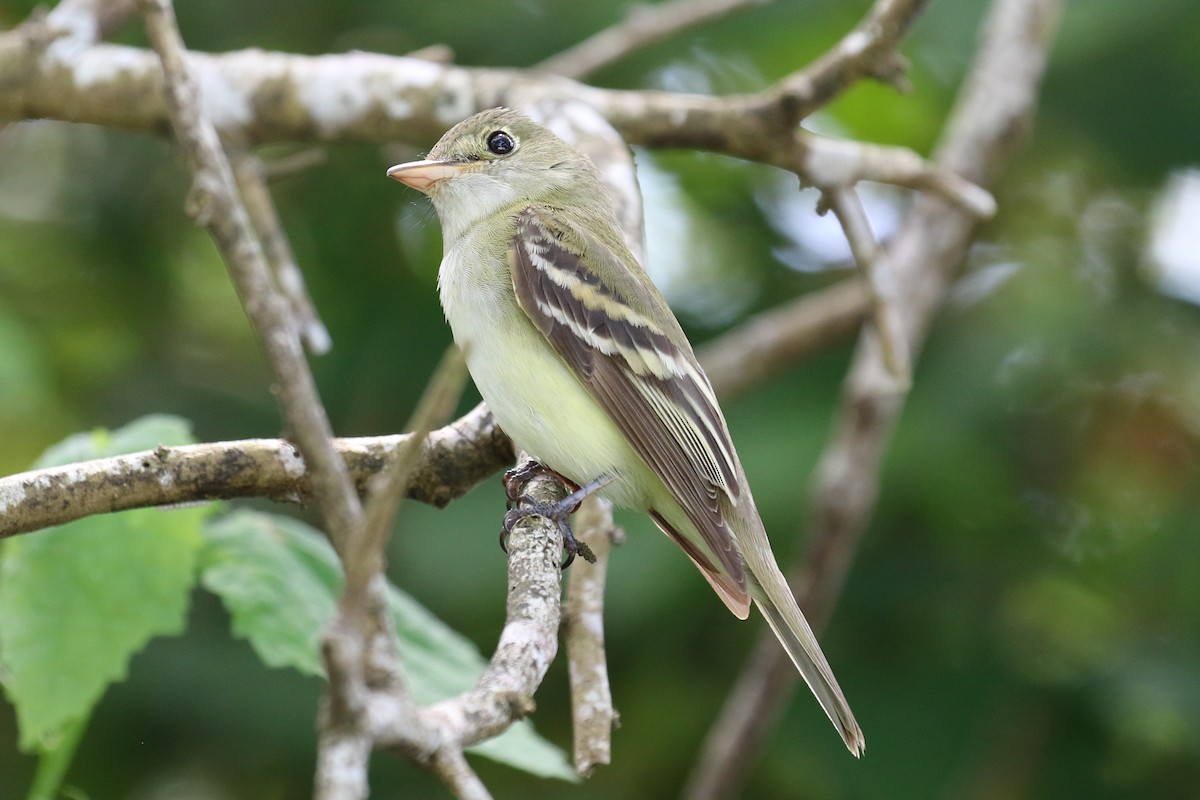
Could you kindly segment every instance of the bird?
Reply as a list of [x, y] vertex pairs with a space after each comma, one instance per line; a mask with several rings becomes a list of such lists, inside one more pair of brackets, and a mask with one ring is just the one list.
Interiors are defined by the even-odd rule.
[[624, 241], [613, 201], [597, 168], [587, 156], [524, 114], [499, 107], [472, 115], [448, 130], [422, 160], [395, 165], [386, 175], [428, 196], [441, 223], [444, 251], [438, 274], [438, 294], [455, 341], [465, 353], [469, 373], [500, 427], [533, 459], [579, 486], [591, 485], [617, 506], [642, 510], [683, 550], [727, 607], [739, 619], [747, 619], [751, 606], [757, 606], [853, 755], [862, 756], [865, 736], [777, 563], [713, 389], [676, 317]]

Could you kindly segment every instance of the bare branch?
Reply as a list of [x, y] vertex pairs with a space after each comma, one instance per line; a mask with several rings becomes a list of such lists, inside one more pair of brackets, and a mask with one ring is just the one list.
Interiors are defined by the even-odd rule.
[[452, 748], [446, 748], [439, 751], [431, 761], [431, 768], [460, 800], [491, 800], [492, 796], [485, 786], [468, 764], [461, 750]]
[[448, 45], [442, 44], [434, 44], [406, 53], [406, 57], [433, 63], [446, 64], [453, 63], [455, 56], [454, 52]]
[[372, 749], [372, 744], [369, 738], [354, 731], [337, 730], [332, 732], [323, 726], [319, 737], [314, 797], [318, 800], [357, 800], [368, 797], [367, 773]]
[[611, 547], [623, 537], [623, 533], [614, 527], [610, 505], [594, 496], [586, 500], [572, 520], [576, 537], [590, 548], [596, 559], [593, 564], [581, 559], [573, 563], [564, 612], [569, 673], [571, 686], [574, 738], [574, 765], [579, 774], [587, 776], [595, 766], [609, 764], [611, 759], [611, 734], [617, 719], [613, 706], [606, 661], [603, 624], [603, 605], [608, 556]]
[[[786, 701], [796, 684], [796, 670], [786, 655], [780, 659], [781, 649], [773, 637], [760, 635], [727, 697], [716, 720], [710, 727], [681, 796], [685, 800], [717, 800], [736, 796], [768, 737], [775, 728], [787, 705]], [[796, 598], [816, 631], [820, 628], [803, 599], [800, 595]]]
[[860, 327], [870, 309], [869, 292], [860, 279], [843, 281], [831, 287], [799, 297], [787, 304], [764, 311], [697, 349], [697, 355], [719, 396], [724, 399], [744, 391], [811, 355], [836, 343], [848, 340]]
[[[799, 601], [816, 629], [828, 619], [876, 502], [881, 460], [903, 404], [901, 395], [879, 391], [881, 358], [875, 337], [863, 337], [844, 391], [837, 419], [815, 480], [808, 558], [797, 580]], [[941, 166], [984, 184], [1012, 154], [1019, 133], [1030, 126], [1047, 57], [1061, 12], [1062, 0], [994, 0], [984, 25], [982, 43], [936, 153]], [[782, 706], [797, 677], [780, 650], [764, 634], [713, 726], [684, 793], [689, 800], [709, 800], [735, 795], [769, 730], [761, 723]], [[903, 330], [914, 357], [919, 351], [928, 325], [962, 263], [978, 221], [975, 216], [926, 195], [910, 211], [888, 250], [902, 286]]]
[[929, 0], [877, 0], [862, 21], [829, 51], [810, 66], [787, 77], [764, 97], [764, 105], [783, 108], [790, 124], [794, 125], [837, 96], [860, 78], [870, 77], [892, 84], [904, 92], [908, 87], [905, 74], [907, 63], [895, 50]]
[[323, 164], [327, 161], [327, 150], [323, 147], [309, 147], [274, 159], [262, 164], [263, 176], [268, 184], [287, 178]]
[[332, 431], [297, 338], [298, 325], [283, 297], [276, 291], [266, 259], [247, 212], [238, 194], [233, 173], [214, 126], [202, 110], [198, 86], [192, 75], [169, 0], [140, 0], [148, 34], [160, 57], [170, 120], [195, 178], [189, 200], [189, 212], [207, 228], [220, 249], [245, 310], [262, 345], [279, 388], [278, 396], [284, 415], [311, 472], [313, 492], [327, 532], [336, 547], [350, 531], [362, 524], [362, 510], [345, 467], [331, 446]]
[[[399, 674], [372, 677], [360, 673], [362, 663], [374, 660], [357, 650], [362, 640], [347, 634], [347, 627], [337, 622], [324, 642], [331, 690], [322, 718], [316, 789], [318, 800], [357, 800], [366, 796], [365, 765], [372, 746], [390, 748], [433, 770], [460, 798], [485, 798], [490, 796], [462, 757], [463, 748], [498, 734], [533, 711], [533, 697], [556, 653], [561, 609], [561, 538], [555, 522], [534, 515], [517, 522], [508, 541], [509, 561], [507, 619], [493, 656], [475, 689], [420, 710], [410, 702]], [[532, 479], [525, 486], [524, 503], [552, 503], [567, 496], [560, 482], [546, 474]], [[373, 600], [382, 597], [383, 578], [376, 576], [368, 596]]]
[[[562, 541], [556, 525], [543, 517], [529, 516], [515, 523], [507, 543], [509, 554], [509, 592], [506, 622], [493, 657], [475, 689], [451, 699], [433, 705], [423, 712], [424, 721], [434, 732], [434, 741], [441, 747], [463, 747], [496, 735], [533, 710], [533, 697], [557, 651], [557, 639], [561, 610], [560, 602]], [[526, 483], [525, 492], [532, 502], [549, 504], [565, 498], [566, 492], [560, 482], [548, 475], [538, 475]], [[406, 731], [390, 729], [377, 734], [379, 740], [386, 743], [392, 737], [403, 743]]]
[[[171, 447], [0, 477], [0, 539], [102, 513], [211, 500], [261, 497], [280, 502], [307, 504], [312, 499], [311, 479], [304, 460], [292, 443], [272, 438]], [[860, 281], [850, 280], [762, 313], [698, 349], [698, 355], [718, 394], [724, 398], [740, 393], [810, 355], [856, 332], [869, 308], [868, 294]], [[421, 457], [408, 486], [407, 497], [441, 508], [515, 460], [512, 445], [482, 404], [453, 423], [431, 433], [421, 450]], [[333, 447], [343, 459], [359, 494], [364, 494], [368, 480], [410, 439], [409, 433], [388, 436], [333, 439]]]
[[299, 333], [310, 353], [317, 355], [326, 353], [333, 347], [330, 335], [318, 315], [306, 287], [303, 275], [296, 261], [271, 197], [267, 184], [267, 171], [260, 159], [249, 152], [242, 152], [236, 161], [234, 173], [240, 193], [269, 263], [276, 285], [290, 304], [291, 315], [299, 327]]
[[[784, 81], [774, 89], [757, 94], [714, 97], [659, 92], [617, 91], [585, 86], [545, 72], [462, 68], [415, 59], [360, 53], [311, 57], [258, 51], [188, 55], [189, 66], [209, 85], [221, 88], [205, 95], [206, 108], [228, 139], [246, 143], [283, 140], [392, 141], [431, 141], [465, 114], [497, 105], [513, 105], [528, 111], [541, 102], [588, 105], [615, 126], [628, 143], [659, 147], [690, 147], [776, 165], [795, 172], [811, 185], [824, 188], [860, 180], [875, 180], [937, 192], [985, 217], [995, 208], [990, 195], [904, 149], [866, 146], [819, 137], [798, 129], [794, 115], [853, 77], [867, 74], [904, 31], [924, 0], [882, 0], [847, 40], [852, 46], [830, 66], [820, 62], [818, 88], [808, 94]], [[14, 76], [0, 82], [0, 120], [45, 117], [147, 131], [160, 130], [166, 123], [158, 72], [143, 51], [103, 44], [54, 58], [11, 38], [0, 34], [0, 77]], [[442, 99], [449, 94], [456, 99], [449, 117]]]
[[777, 165], [796, 172], [806, 184], [825, 190], [850, 185], [864, 180], [890, 184], [918, 191], [934, 193], [981, 219], [991, 218], [996, 212], [996, 202], [989, 192], [964, 178], [943, 164], [927, 161], [906, 148], [870, 144], [832, 138], [801, 131], [790, 153], [781, 154]]
[[891, 391], [907, 391], [911, 380], [908, 350], [902, 329], [897, 304], [899, 288], [885, 253], [879, 249], [860, 199], [852, 187], [838, 187], [826, 191], [824, 201], [838, 218], [856, 261], [870, 291], [875, 334], [879, 337], [883, 362], [892, 380]]
[[[29, 472], [0, 478], [0, 539], [101, 513], [209, 500], [262, 497], [281, 502], [308, 503], [312, 496], [311, 479], [304, 460], [291, 442], [275, 439], [259, 439], [170, 447]], [[458, 420], [432, 433], [421, 448], [420, 460], [407, 488], [409, 497], [441, 508], [514, 460], [511, 444], [482, 404]], [[376, 437], [336, 439], [332, 442], [361, 495], [369, 481], [412, 436], [401, 434]]]
[[666, 39], [684, 30], [753, 6], [765, 4], [771, 0], [673, 0], [655, 5], [635, 5], [630, 7], [622, 21], [537, 64], [534, 68], [576, 79], [584, 78], [601, 68], [647, 46]]

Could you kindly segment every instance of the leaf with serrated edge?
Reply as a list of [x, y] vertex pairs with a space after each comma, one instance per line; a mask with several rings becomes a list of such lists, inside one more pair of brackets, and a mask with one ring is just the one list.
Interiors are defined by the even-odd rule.
[[[86, 718], [109, 684], [125, 678], [130, 658], [155, 636], [177, 634], [184, 630], [196, 556], [202, 543], [199, 528], [207, 508], [170, 510], [145, 509], [92, 517], [8, 540], [0, 548], [0, 678], [17, 712], [22, 750], [53, 747], [58, 733], [67, 723]], [[76, 435], [49, 449], [37, 463], [43, 467], [192, 442], [188, 422], [174, 417], [155, 416], [139, 419], [116, 432], [100, 431]]]
[[[326, 539], [304, 523], [289, 518], [241, 510], [204, 526], [207, 542], [201, 557], [202, 584], [221, 597], [234, 620], [234, 633], [248, 639], [265, 663], [274, 666], [289, 666], [308, 674], [324, 674], [319, 655], [320, 637], [334, 615], [342, 584], [342, 569]], [[474, 645], [400, 590], [390, 586], [388, 599], [412, 696], [423, 705], [448, 698], [474, 687], [486, 663]], [[539, 776], [578, 780], [562, 751], [537, 735], [528, 720], [516, 724], [501, 736], [473, 747], [472, 751]]]

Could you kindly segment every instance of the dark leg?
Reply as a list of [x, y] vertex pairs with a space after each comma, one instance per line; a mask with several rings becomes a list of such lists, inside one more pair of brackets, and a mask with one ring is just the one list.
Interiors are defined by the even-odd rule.
[[579, 485], [557, 472], [546, 467], [537, 461], [531, 460], [524, 462], [519, 466], [505, 472], [502, 478], [508, 503], [508, 509], [512, 509], [515, 504], [520, 500], [525, 484], [540, 473], [548, 473], [554, 476], [566, 486], [571, 493], [578, 491]]
[[[527, 516], [536, 515], [544, 517], [556, 523], [561, 535], [566, 556], [561, 568], [566, 569], [578, 553], [591, 563], [595, 563], [595, 557], [587, 546], [576, 539], [570, 529], [569, 517], [587, 497], [604, 487], [612, 480], [611, 476], [603, 475], [583, 487], [578, 487], [564, 499], [553, 504], [533, 503], [531, 508], [515, 509], [511, 506], [523, 497], [523, 485], [539, 471], [553, 472], [534, 462], [528, 462], [520, 468], [509, 471], [503, 477], [510, 510], [506, 513], [500, 537], [501, 548], [507, 552], [506, 544], [513, 525]], [[577, 485], [554, 472], [568, 487]]]

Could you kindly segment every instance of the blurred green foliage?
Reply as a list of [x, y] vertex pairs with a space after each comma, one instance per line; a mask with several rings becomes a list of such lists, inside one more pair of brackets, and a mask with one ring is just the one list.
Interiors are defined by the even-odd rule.
[[[935, 324], [883, 474], [881, 503], [824, 642], [871, 743], [861, 763], [848, 757], [809, 697], [797, 695], [746, 792], [746, 797], [1192, 797], [1200, 781], [1200, 338], [1200, 311], [1161, 291], [1146, 255], [1157, 201], [1169, 177], [1200, 163], [1200, 5], [1188, 0], [1069, 3], [1031, 142], [996, 188], [1002, 214], [983, 231], [952, 301]], [[39, 121], [0, 130], [0, 474], [21, 471], [49, 444], [69, 434], [161, 411], [189, 418], [202, 441], [277, 435], [280, 427], [263, 363], [212, 245], [182, 214], [187, 173], [169, 141]], [[99, 705], [67, 780], [92, 797], [293, 798], [310, 791], [319, 681], [260, 664], [211, 594], [195, 593], [185, 637], [153, 641]], [[440, 247], [434, 215], [423, 201], [382, 178], [391, 158], [370, 146], [337, 146], [322, 165], [274, 186], [281, 214], [336, 349], [314, 365], [337, 432], [348, 435], [394, 432], [403, 425], [448, 338], [433, 288]], [[678, 552], [641, 517], [624, 515], [630, 541], [614, 554], [606, 619], [613, 688], [623, 724], [614, 737], [614, 763], [577, 788], [476, 761], [499, 797], [674, 797], [760, 623], [736, 624]], [[638, 153], [665, 204], [693, 230], [712, 230], [713, 247], [674, 251], [669, 237], [651, 241], [653, 264], [696, 342], [754, 312], [841, 278], [840, 259], [814, 246], [812, 204], [780, 207], [777, 174], [710, 155]], [[398, 53], [444, 41], [464, 65], [523, 66], [551, 54], [619, 17], [618, 5], [542, 0], [514, 3], [234, 2], [181, 3], [180, 24], [191, 47], [218, 51], [250, 46], [314, 54], [359, 48]], [[645, 50], [595, 77], [601, 86], [731, 92], [759, 89], [828, 48], [869, 4], [795, 0], [755, 9]], [[732, 429], [780, 558], [800, 551], [808, 477], [826, 434], [850, 350], [848, 343], [725, 405]], [[491, 482], [445, 510], [406, 506], [390, 553], [393, 580], [488, 652], [503, 619], [504, 567], [494, 536], [503, 497]], [[932, 4], [903, 50], [913, 63], [911, 95], [863, 84], [810, 122], [817, 129], [929, 151], [974, 48], [983, 0]], [[381, 754], [371, 780], [378, 798], [445, 796], [422, 772]], [[556, 664], [538, 697], [537, 729], [563, 746], [570, 741], [564, 665]], [[33, 763], [17, 753], [12, 707], [0, 703], [0, 798], [23, 795]], [[0, 24], [19, 23], [33, 4], [7, 2]], [[135, 23], [118, 40], [143, 43]]]

